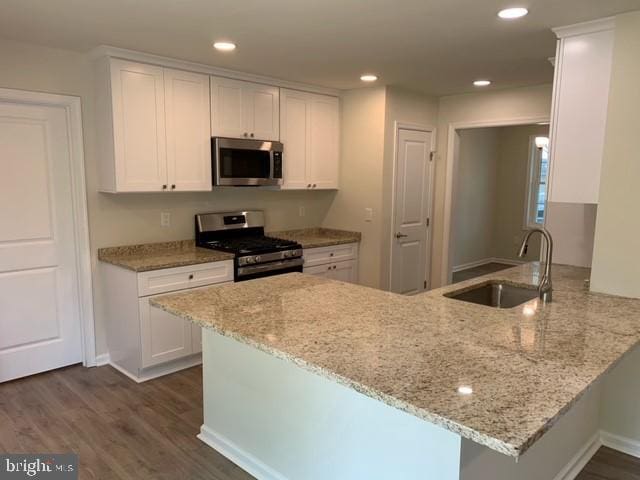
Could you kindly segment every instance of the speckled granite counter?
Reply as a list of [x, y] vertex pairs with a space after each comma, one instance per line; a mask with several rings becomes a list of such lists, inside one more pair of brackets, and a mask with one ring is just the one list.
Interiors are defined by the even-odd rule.
[[196, 248], [194, 240], [186, 240], [182, 241], [167, 242], [104, 248], [98, 250], [98, 260], [138, 272], [199, 264], [234, 259], [233, 254], [208, 249]]
[[278, 238], [295, 241], [301, 244], [303, 248], [312, 248], [360, 242], [362, 233], [324, 228], [306, 228], [308, 229], [290, 230], [286, 231], [268, 232], [267, 235]]
[[[442, 295], [495, 277], [519, 284], [535, 284], [541, 272], [538, 263], [528, 264], [416, 296], [406, 297], [360, 286], [299, 274], [291, 274], [151, 299], [153, 305], [335, 381], [514, 458], [522, 454], [567, 411], [587, 389], [640, 341], [640, 301], [588, 293], [582, 284], [590, 271], [576, 267], [554, 266], [554, 303], [542, 307], [536, 300], [512, 309], [501, 310], [446, 298]], [[460, 386], [472, 387], [473, 393], [465, 396], [457, 392]]]

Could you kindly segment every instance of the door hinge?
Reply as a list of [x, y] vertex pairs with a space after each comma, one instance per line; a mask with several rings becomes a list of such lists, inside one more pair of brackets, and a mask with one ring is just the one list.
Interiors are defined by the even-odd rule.
[[425, 279], [424, 284], [424, 289], [428, 288], [427, 287], [427, 282]]
[[431, 151], [430, 154], [429, 159], [430, 157], [430, 161], [433, 161], [434, 160], [436, 151]]

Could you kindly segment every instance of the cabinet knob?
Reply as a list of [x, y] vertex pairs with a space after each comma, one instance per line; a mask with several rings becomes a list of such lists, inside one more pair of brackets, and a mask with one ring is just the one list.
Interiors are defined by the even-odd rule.
[[330, 252], [329, 255], [329, 256], [333, 257], [334, 256], [334, 252]]
[[254, 137], [254, 133], [251, 133], [250, 136], [252, 139]]
[[329, 265], [328, 270], [331, 270], [332, 267], [330, 266]]
[[249, 136], [248, 135], [248, 133], [246, 132], [242, 135], [245, 137]]
[[314, 185], [311, 187], [316, 188], [316, 184], [312, 184]]
[[310, 184], [308, 184], [307, 188], [311, 188], [312, 185]]
[[189, 280], [193, 280], [194, 276], [193, 274], [189, 274], [188, 278]]
[[333, 265], [332, 269], [335, 270], [336, 269], [336, 265]]
[[163, 186], [162, 184], [162, 189], [165, 190], [167, 189], [167, 185], [165, 183]]
[[176, 185], [174, 184], [173, 185], [172, 183], [171, 188], [173, 191], [176, 187]]

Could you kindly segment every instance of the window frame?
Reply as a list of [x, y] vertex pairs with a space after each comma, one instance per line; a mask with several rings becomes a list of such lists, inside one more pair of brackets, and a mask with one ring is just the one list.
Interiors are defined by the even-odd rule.
[[[544, 137], [549, 138], [548, 135], [531, 135], [529, 141], [529, 149], [527, 173], [527, 186], [525, 194], [525, 205], [523, 217], [523, 230], [531, 228], [543, 226], [545, 224], [548, 200], [549, 188], [550, 165], [548, 166], [547, 181], [547, 190], [544, 203], [545, 207], [545, 215], [541, 224], [536, 221], [537, 215], [537, 197], [539, 193], [540, 179], [540, 173], [542, 160], [542, 156], [540, 150], [536, 145], [536, 137]], [[551, 163], [549, 157], [548, 163]]]

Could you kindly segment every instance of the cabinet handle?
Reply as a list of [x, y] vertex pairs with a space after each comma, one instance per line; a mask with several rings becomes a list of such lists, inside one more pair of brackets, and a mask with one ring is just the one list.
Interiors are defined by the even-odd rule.
[[171, 187], [172, 190], [176, 188], [176, 185], [174, 184], [172, 184]]
[[167, 185], [165, 183], [163, 186], [162, 184], [162, 189], [165, 190], [167, 189]]
[[189, 274], [188, 278], [189, 280], [193, 280], [194, 279], [194, 275], [193, 274]]

